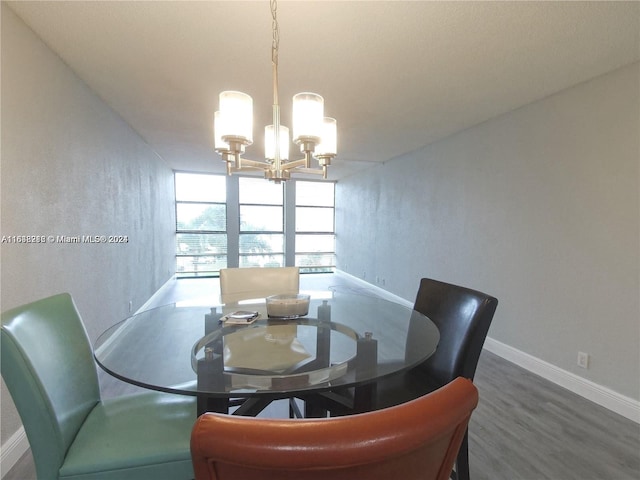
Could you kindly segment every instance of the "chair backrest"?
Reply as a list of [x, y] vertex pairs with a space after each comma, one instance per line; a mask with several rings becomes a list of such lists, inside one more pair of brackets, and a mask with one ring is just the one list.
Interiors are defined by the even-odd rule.
[[374, 480], [394, 478], [406, 480], [441, 480], [448, 479], [470, 417], [478, 402], [478, 392], [470, 380], [460, 378], [440, 389], [417, 399], [397, 406], [356, 415], [314, 419], [277, 419], [245, 417], [206, 413], [197, 420], [191, 435], [191, 448], [196, 480], [283, 480], [287, 479], [306, 480], [326, 479], [337, 480]]
[[260, 298], [280, 294], [299, 294], [299, 267], [251, 267], [249, 268], [229, 268], [220, 270], [220, 279], [221, 299], [223, 303], [236, 302], [242, 300]]
[[71, 296], [67, 294], [59, 294], [2, 313], [1, 342], [1, 372], [22, 420], [32, 451], [38, 478], [56, 478], [69, 446], [91, 410], [100, 400], [99, 384], [91, 347], [86, 332]]
[[457, 377], [474, 378], [479, 357], [498, 303], [496, 298], [475, 290], [423, 277], [417, 294], [414, 309], [429, 317], [437, 326], [440, 332], [440, 340], [436, 352], [426, 361], [418, 367], [427, 373], [430, 378], [437, 380], [437, 385], [444, 385]]

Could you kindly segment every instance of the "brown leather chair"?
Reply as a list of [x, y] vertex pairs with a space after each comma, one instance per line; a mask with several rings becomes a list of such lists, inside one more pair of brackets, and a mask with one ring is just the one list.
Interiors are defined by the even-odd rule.
[[[425, 362], [403, 374], [385, 379], [377, 383], [376, 408], [385, 408], [402, 403], [436, 390], [459, 376], [473, 380], [481, 352], [498, 303], [497, 299], [484, 293], [464, 287], [428, 278], [422, 278], [413, 308], [429, 317], [439, 328], [440, 340], [436, 352]], [[466, 432], [459, 452], [453, 477], [457, 480], [469, 480], [468, 437]], [[408, 347], [420, 349], [420, 345], [410, 345], [412, 337], [408, 335]]]
[[206, 413], [197, 420], [191, 435], [191, 451], [196, 480], [321, 480], [353, 480], [358, 479], [377, 480], [395, 478], [406, 480], [443, 480], [448, 479], [470, 417], [478, 402], [477, 388], [467, 379], [459, 378], [436, 391], [412, 401], [386, 409], [342, 417], [311, 419], [274, 419], [245, 417]]

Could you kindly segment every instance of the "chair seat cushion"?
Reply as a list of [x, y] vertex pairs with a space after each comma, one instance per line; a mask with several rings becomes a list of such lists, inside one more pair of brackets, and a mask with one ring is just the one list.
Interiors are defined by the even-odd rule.
[[63, 465], [60, 470], [60, 478], [137, 480], [154, 479], [193, 479], [193, 471], [190, 453], [190, 434], [196, 419], [196, 398], [192, 397], [152, 392], [104, 400], [91, 411], [68, 451]]

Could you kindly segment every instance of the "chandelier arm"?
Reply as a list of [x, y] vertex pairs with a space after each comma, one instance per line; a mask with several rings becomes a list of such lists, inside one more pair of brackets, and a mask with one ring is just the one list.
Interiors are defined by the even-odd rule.
[[243, 158], [242, 161], [242, 168], [249, 167], [254, 168], [258, 168], [262, 170], [266, 167], [268, 167], [272, 164], [269, 162], [259, 161]]
[[326, 171], [323, 167], [323, 169], [309, 168], [298, 168], [291, 172], [292, 173], [300, 173], [305, 174], [322, 175], [326, 180]]
[[285, 162], [287, 163], [282, 164], [281, 168], [282, 170], [286, 170], [297, 169], [301, 167], [306, 167], [306, 159], [302, 159], [298, 160], [292, 161]]
[[241, 168], [231, 167], [231, 173], [241, 173], [251, 171], [256, 171], [265, 172], [264, 168], [243, 165], [243, 167]]

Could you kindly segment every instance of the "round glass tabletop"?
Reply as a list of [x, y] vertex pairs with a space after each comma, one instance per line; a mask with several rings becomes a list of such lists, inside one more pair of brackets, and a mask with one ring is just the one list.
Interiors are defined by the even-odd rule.
[[[438, 329], [427, 317], [407, 307], [369, 295], [334, 292], [327, 292], [319, 298], [312, 298], [308, 316], [290, 320], [276, 320], [267, 318], [264, 300], [211, 307], [183, 307], [173, 304], [141, 312], [108, 329], [95, 342], [95, 357], [99, 365], [110, 374], [129, 383], [156, 390], [191, 395], [203, 394], [217, 397], [273, 395], [300, 392], [312, 392], [373, 382], [377, 379], [405, 370], [425, 360], [435, 351], [439, 338]], [[222, 321], [235, 311], [257, 312], [257, 318], [238, 319]]]

